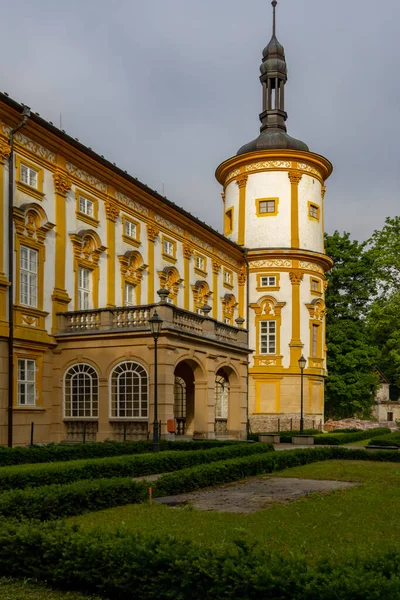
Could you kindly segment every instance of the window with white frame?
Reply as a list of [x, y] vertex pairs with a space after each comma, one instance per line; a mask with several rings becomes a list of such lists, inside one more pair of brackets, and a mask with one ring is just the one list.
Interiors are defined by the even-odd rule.
[[31, 187], [38, 188], [38, 171], [28, 166], [21, 162], [20, 170], [20, 174], [21, 182]]
[[201, 256], [196, 255], [195, 258], [195, 266], [198, 270], [205, 271], [205, 259]]
[[134, 306], [135, 304], [135, 286], [131, 284], [127, 283], [125, 283], [125, 295], [124, 302], [125, 306]]
[[312, 357], [316, 357], [317, 356], [318, 346], [318, 338], [319, 326], [313, 323], [312, 328]]
[[224, 283], [230, 285], [232, 285], [232, 274], [230, 271], [224, 270], [223, 279], [224, 277]]
[[24, 305], [33, 307], [37, 307], [38, 301], [38, 251], [21, 245], [20, 250], [20, 302]]
[[36, 403], [36, 360], [19, 358], [18, 361], [17, 399], [18, 405], [25, 406], [34, 406]]
[[98, 418], [98, 375], [94, 368], [87, 364], [76, 364], [68, 369], [64, 378], [64, 416], [67, 418]]
[[90, 298], [91, 294], [91, 272], [88, 268], [80, 267], [78, 269], [78, 310], [87, 310], [91, 308], [91, 302]]
[[272, 320], [260, 321], [260, 354], [276, 354], [276, 321]]
[[164, 240], [163, 245], [163, 253], [169, 256], [174, 256], [174, 243], [168, 240]]
[[137, 225], [131, 221], [130, 222], [127, 218], [124, 223], [125, 235], [135, 239], [137, 238]]
[[94, 203], [90, 200], [84, 196], [80, 196], [79, 199], [79, 211], [82, 213], [87, 215], [91, 217], [94, 217]]
[[264, 276], [262, 277], [261, 278], [261, 286], [264, 287], [275, 287], [276, 285], [276, 276]]
[[113, 371], [111, 375], [111, 417], [133, 419], [137, 418], [148, 419], [148, 376], [146, 370], [139, 364], [132, 361], [119, 364]]

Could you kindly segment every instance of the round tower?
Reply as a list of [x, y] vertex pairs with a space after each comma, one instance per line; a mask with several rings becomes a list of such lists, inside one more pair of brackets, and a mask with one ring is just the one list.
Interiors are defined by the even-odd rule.
[[325, 273], [332, 267], [332, 260], [324, 253], [324, 209], [325, 183], [332, 171], [332, 165], [327, 159], [310, 151], [305, 143], [288, 135], [286, 127], [285, 90], [287, 79], [287, 66], [284, 49], [276, 37], [276, 0], [273, 0], [273, 36], [263, 52], [261, 75], [263, 109], [260, 115], [261, 127], [257, 138], [241, 147], [236, 155], [220, 165], [215, 174], [223, 187], [224, 213], [224, 234], [230, 239], [246, 248], [248, 299], [247, 315], [239, 315], [245, 318], [249, 332], [249, 344], [252, 351], [249, 367], [249, 419], [252, 431], [267, 431], [300, 427], [301, 403], [301, 380], [299, 360], [302, 355], [306, 358], [303, 383], [303, 415], [305, 429], [323, 423], [324, 405], [324, 380], [326, 374], [325, 319], [326, 308], [324, 300], [326, 285]]

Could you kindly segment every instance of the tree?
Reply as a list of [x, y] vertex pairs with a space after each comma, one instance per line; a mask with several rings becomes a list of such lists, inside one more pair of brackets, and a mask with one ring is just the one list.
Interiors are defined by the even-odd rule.
[[374, 371], [379, 355], [378, 350], [370, 344], [366, 319], [369, 305], [376, 296], [378, 283], [375, 266], [375, 253], [367, 247], [367, 242], [361, 243], [351, 239], [349, 234], [336, 232], [331, 236], [325, 235], [326, 252], [335, 262], [333, 269], [327, 274], [328, 286], [326, 295], [327, 315], [328, 376], [325, 395], [326, 417], [342, 418], [369, 412], [379, 380]]
[[380, 279], [380, 295], [396, 292], [400, 291], [400, 216], [392, 218], [388, 217], [385, 222], [385, 226], [380, 230], [376, 230], [368, 242], [371, 244], [371, 252], [373, 255], [375, 266]]

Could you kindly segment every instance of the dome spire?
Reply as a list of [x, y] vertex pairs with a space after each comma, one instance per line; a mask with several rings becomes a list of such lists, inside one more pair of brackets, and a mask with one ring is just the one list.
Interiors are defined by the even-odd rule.
[[288, 135], [286, 127], [287, 114], [285, 110], [285, 87], [287, 80], [287, 67], [284, 48], [279, 42], [276, 36], [276, 12], [277, 0], [271, 2], [273, 9], [272, 38], [264, 50], [260, 69], [261, 73], [260, 79], [263, 90], [263, 104], [260, 116], [261, 125], [259, 137], [239, 149], [238, 154], [259, 150], [288, 149], [308, 151], [306, 144]]

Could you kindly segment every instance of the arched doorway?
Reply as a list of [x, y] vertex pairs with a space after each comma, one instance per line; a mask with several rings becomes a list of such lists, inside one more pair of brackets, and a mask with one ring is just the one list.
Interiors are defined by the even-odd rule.
[[194, 374], [190, 365], [185, 361], [177, 365], [174, 373], [175, 377], [174, 384], [174, 409], [175, 431], [175, 435], [189, 435], [193, 434], [194, 428], [194, 401], [195, 395]]
[[230, 393], [229, 386], [229, 377], [224, 369], [219, 369], [217, 372], [215, 382], [215, 431], [216, 435], [227, 435], [228, 431], [229, 394]]

